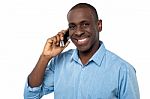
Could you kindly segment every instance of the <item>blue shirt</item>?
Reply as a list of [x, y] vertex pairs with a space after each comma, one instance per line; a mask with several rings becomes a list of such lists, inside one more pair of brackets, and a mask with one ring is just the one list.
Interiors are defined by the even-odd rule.
[[51, 60], [49, 64], [46, 69], [45, 74], [44, 80], [42, 85], [38, 87], [32, 88], [26, 83], [25, 89], [24, 92], [24, 98], [27, 99], [39, 99], [44, 95], [50, 93], [54, 91], [54, 98], [57, 99], [140, 99], [138, 85], [135, 70], [131, 65], [113, 53], [105, 49], [104, 45], [101, 41], [101, 45], [100, 47], [97, 51], [91, 58], [88, 63], [84, 65], [79, 58], [77, 49], [73, 49], [60, 54]]

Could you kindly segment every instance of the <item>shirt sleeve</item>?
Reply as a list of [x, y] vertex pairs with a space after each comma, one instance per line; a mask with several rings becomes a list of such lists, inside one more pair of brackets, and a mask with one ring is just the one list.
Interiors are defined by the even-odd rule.
[[47, 66], [44, 77], [44, 81], [43, 81], [42, 85], [39, 85], [41, 86], [31, 88], [28, 83], [28, 79], [25, 85], [24, 92], [24, 99], [39, 99], [44, 95], [45, 95], [54, 91], [54, 69], [53, 65], [54, 67], [53, 62], [52, 60], [48, 66]]
[[125, 65], [127, 66], [120, 66], [122, 67], [120, 71], [119, 86], [119, 99], [140, 99], [139, 89], [136, 76], [136, 72], [134, 68], [130, 65]]

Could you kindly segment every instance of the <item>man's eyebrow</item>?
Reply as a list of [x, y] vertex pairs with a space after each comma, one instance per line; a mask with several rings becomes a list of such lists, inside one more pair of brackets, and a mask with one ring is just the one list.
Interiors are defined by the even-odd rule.
[[90, 22], [86, 20], [84, 20], [79, 23], [81, 23]]
[[[87, 20], [82, 20], [79, 24], [87, 22], [90, 22]], [[75, 23], [71, 22], [67, 25], [77, 25]]]
[[70, 23], [67, 25], [75, 25], [75, 23]]

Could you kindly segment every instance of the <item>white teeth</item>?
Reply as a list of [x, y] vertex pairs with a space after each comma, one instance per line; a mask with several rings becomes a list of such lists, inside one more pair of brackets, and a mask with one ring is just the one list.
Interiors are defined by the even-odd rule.
[[83, 42], [87, 39], [85, 37], [84, 39], [78, 40], [78, 42]]

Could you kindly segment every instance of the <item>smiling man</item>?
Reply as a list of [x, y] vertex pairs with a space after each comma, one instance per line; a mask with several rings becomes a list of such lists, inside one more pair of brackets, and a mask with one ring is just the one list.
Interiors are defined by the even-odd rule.
[[69, 30], [70, 36], [72, 41], [75, 45], [77, 47], [80, 59], [84, 65], [85, 64], [88, 62], [88, 61], [94, 54], [98, 49], [100, 47], [99, 36], [99, 32], [101, 31], [102, 27], [102, 21], [100, 20], [98, 20], [98, 16], [97, 15], [96, 10], [89, 7], [89, 8], [85, 6], [81, 5], [79, 7], [79, 4], [77, 8], [75, 8], [75, 7], [70, 10], [68, 14]]
[[67, 15], [68, 22], [69, 26], [69, 36], [71, 40], [75, 45], [77, 49], [71, 49], [67, 51], [62, 53], [62, 51], [69, 45], [69, 41], [64, 45], [66, 46], [61, 46], [60, 43], [64, 38], [64, 33], [68, 30], [63, 30], [53, 37], [49, 38], [46, 43], [42, 53], [33, 71], [29, 74], [27, 82], [25, 87], [24, 96], [25, 99], [40, 99], [42, 96], [52, 92], [54, 92], [55, 99], [140, 99], [138, 85], [135, 70], [130, 64], [115, 54], [107, 50], [104, 45], [102, 41], [99, 40], [99, 33], [102, 29], [102, 20], [98, 18], [97, 12], [95, 8], [91, 5], [86, 3], [79, 3], [70, 9]]

